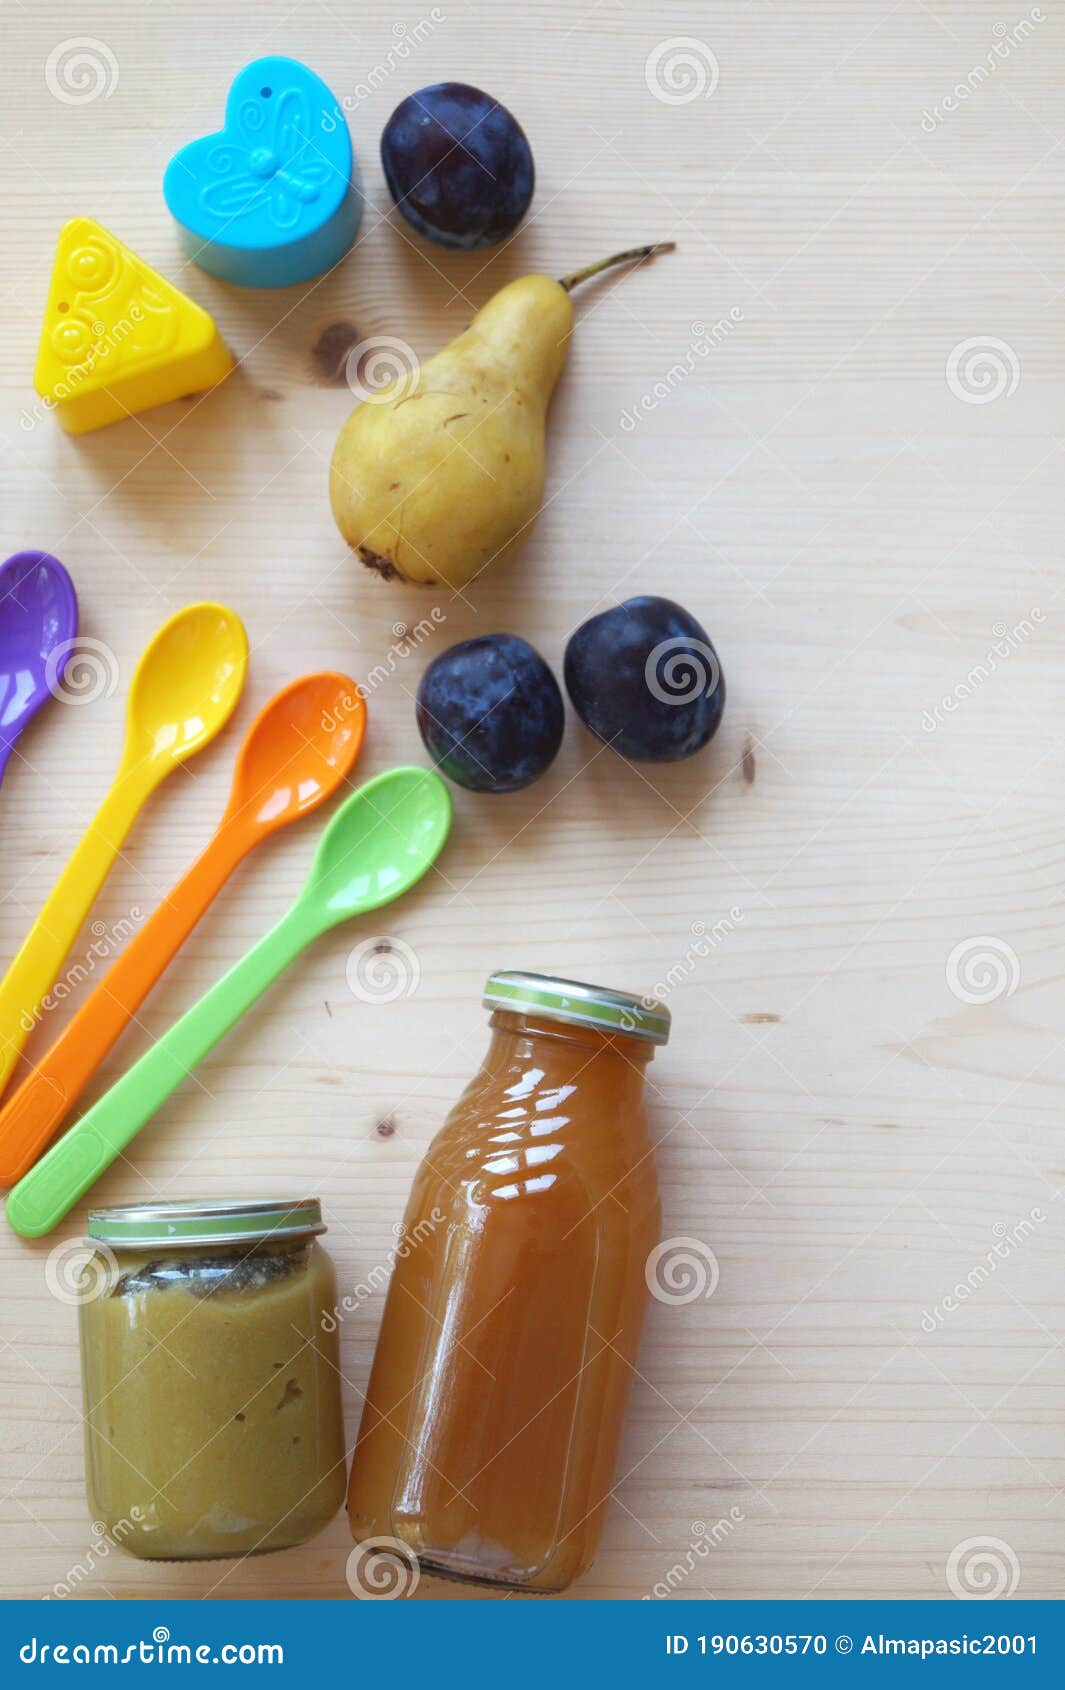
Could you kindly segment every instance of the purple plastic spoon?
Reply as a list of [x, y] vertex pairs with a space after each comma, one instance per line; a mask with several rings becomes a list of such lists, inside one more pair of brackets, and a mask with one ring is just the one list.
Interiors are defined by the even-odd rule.
[[78, 620], [76, 592], [66, 568], [54, 557], [42, 551], [23, 551], [8, 558], [0, 567], [0, 782], [16, 739], [31, 718], [52, 695], [65, 670], [77, 632]]

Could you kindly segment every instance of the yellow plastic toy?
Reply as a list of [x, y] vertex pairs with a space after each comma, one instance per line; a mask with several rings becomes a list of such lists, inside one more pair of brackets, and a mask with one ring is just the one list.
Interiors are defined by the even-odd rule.
[[93, 219], [81, 217], [70, 220], [60, 232], [34, 377], [34, 386], [68, 432], [85, 433], [137, 412], [210, 387], [228, 375], [235, 362], [208, 313], [172, 285]]

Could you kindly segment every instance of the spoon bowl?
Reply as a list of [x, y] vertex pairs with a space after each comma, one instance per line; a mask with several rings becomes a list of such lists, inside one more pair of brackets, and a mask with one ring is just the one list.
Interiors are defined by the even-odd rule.
[[59, 560], [42, 551], [18, 552], [0, 565], [0, 779], [15, 741], [28, 722], [56, 690], [68, 662], [78, 626], [77, 598], [71, 578]]
[[320, 932], [367, 908], [377, 908], [404, 894], [425, 874], [444, 844], [451, 824], [452, 805], [448, 789], [433, 771], [413, 766], [391, 769], [365, 783], [338, 811], [324, 831], [297, 906]]
[[247, 635], [239, 618], [225, 606], [202, 601], [182, 608], [162, 625], [143, 652], [132, 679], [127, 704], [126, 755], [135, 761], [150, 760], [167, 769], [193, 755], [211, 740], [229, 718], [242, 692], [248, 659]]
[[316, 808], [345, 779], [361, 749], [366, 727], [366, 705], [353, 680], [337, 672], [320, 672], [296, 680], [273, 697], [256, 718], [239, 751], [225, 820], [228, 824], [253, 831], [259, 837]]

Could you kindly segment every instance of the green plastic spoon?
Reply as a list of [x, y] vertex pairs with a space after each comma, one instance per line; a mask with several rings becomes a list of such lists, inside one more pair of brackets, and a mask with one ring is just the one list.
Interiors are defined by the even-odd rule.
[[431, 867], [447, 838], [451, 821], [451, 800], [443, 780], [427, 768], [401, 767], [383, 773], [359, 788], [339, 809], [323, 833], [302, 892], [280, 922], [158, 1040], [36, 1164], [10, 1192], [5, 1210], [10, 1224], [23, 1237], [41, 1237], [52, 1230], [193, 1069], [291, 961], [315, 938], [339, 923], [389, 903], [411, 888]]

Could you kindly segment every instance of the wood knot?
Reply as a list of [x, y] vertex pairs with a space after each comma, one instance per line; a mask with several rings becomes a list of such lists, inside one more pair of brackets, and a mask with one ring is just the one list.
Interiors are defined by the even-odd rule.
[[329, 325], [321, 331], [312, 348], [312, 355], [316, 365], [320, 383], [332, 386], [342, 386], [346, 384], [346, 372], [349, 355], [359, 341], [359, 331], [355, 325], [344, 319]]

